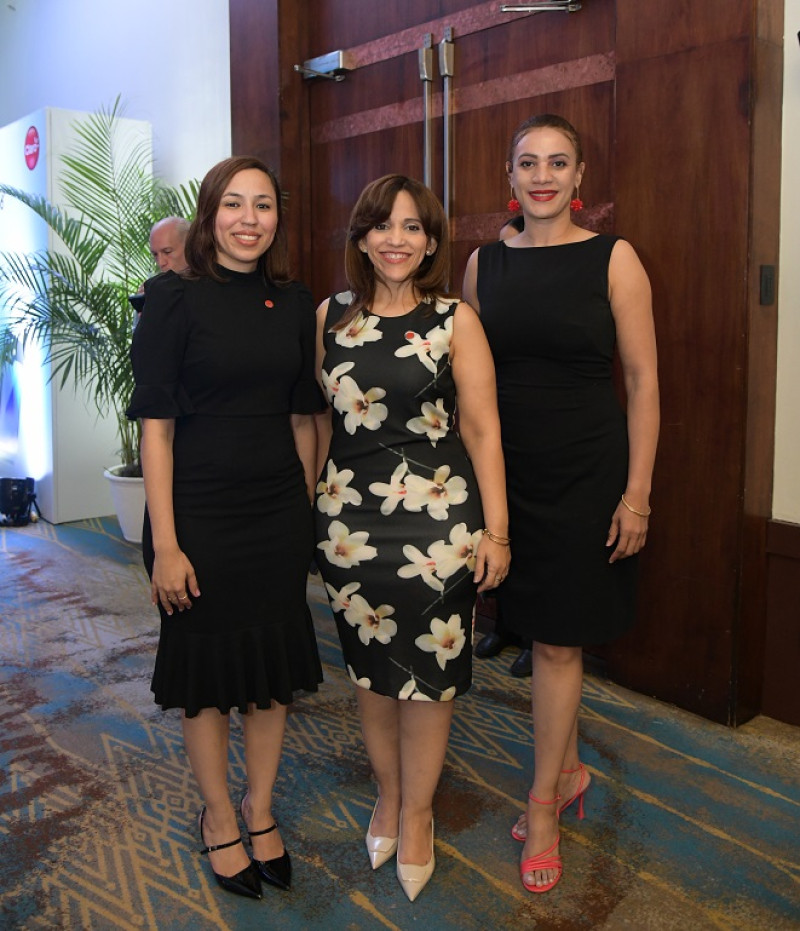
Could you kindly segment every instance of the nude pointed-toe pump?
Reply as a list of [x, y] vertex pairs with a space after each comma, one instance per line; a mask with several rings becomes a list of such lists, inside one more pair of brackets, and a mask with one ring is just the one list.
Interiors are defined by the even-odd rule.
[[392, 838], [372, 834], [372, 826], [376, 810], [378, 806], [379, 800], [376, 800], [366, 833], [365, 842], [371, 865], [373, 870], [376, 870], [386, 862], [396, 853], [398, 845], [398, 837]]
[[[431, 852], [429, 862], [423, 865], [404, 864], [397, 860], [397, 877], [402, 888], [411, 902], [415, 900], [427, 884], [433, 874], [435, 866], [434, 841], [434, 824], [432, 819], [431, 824]], [[402, 828], [399, 836], [402, 837]]]

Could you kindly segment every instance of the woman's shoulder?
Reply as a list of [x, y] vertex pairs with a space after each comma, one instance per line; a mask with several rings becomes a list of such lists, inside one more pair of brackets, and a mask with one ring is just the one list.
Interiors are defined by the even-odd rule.
[[429, 312], [431, 306], [436, 314], [441, 317], [452, 316], [456, 311], [459, 305], [462, 301], [460, 297], [448, 294], [436, 296], [427, 301], [423, 301], [418, 308], [425, 312]]
[[336, 324], [349, 307], [353, 300], [354, 296], [352, 292], [348, 290], [332, 294], [320, 307], [324, 308], [325, 320], [325, 326], [328, 328]]
[[335, 303], [344, 309], [350, 306], [354, 298], [353, 292], [349, 290], [342, 291], [332, 294], [329, 299], [329, 305]]
[[498, 253], [502, 253], [506, 247], [504, 242], [500, 240], [494, 240], [480, 246], [476, 251], [480, 256], [484, 255]]
[[313, 306], [313, 301], [311, 289], [303, 282], [297, 279], [293, 279], [277, 286], [278, 292], [284, 294], [298, 303], [304, 306], [309, 305]]
[[185, 287], [186, 280], [182, 276], [171, 270], [158, 274], [145, 281], [145, 292], [146, 296], [153, 296], [176, 294], [183, 294]]
[[302, 281], [297, 279], [291, 279], [284, 283], [279, 285], [278, 286], [286, 290], [287, 292], [301, 294], [306, 293], [311, 294], [310, 288]]
[[508, 250], [504, 241], [497, 240], [481, 245], [473, 254], [474, 259], [478, 264], [482, 268], [502, 260]]

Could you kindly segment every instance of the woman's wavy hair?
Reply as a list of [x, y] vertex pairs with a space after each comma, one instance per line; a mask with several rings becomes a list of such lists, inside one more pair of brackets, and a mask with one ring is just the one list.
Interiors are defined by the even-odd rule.
[[345, 273], [353, 298], [348, 309], [334, 326], [334, 331], [346, 328], [362, 309], [368, 309], [374, 301], [376, 286], [375, 270], [368, 256], [360, 250], [359, 244], [370, 230], [390, 217], [397, 195], [405, 190], [414, 201], [422, 227], [427, 237], [435, 239], [438, 246], [432, 255], [424, 257], [413, 277], [413, 284], [421, 299], [431, 302], [448, 294], [447, 283], [450, 258], [450, 246], [448, 225], [442, 205], [431, 191], [421, 182], [399, 174], [389, 174], [372, 182], [365, 187], [358, 199], [351, 214], [345, 249]]
[[257, 157], [237, 156], [222, 160], [209, 170], [202, 181], [198, 197], [197, 211], [186, 238], [185, 253], [190, 275], [196, 277], [208, 277], [220, 282], [227, 279], [219, 272], [217, 260], [217, 244], [215, 236], [215, 220], [224, 193], [234, 175], [242, 171], [254, 169], [262, 172], [270, 179], [275, 191], [278, 221], [273, 242], [264, 254], [259, 257], [257, 268], [265, 279], [278, 284], [287, 283], [291, 278], [287, 237], [284, 222], [283, 194], [275, 173]]
[[507, 156], [507, 164], [513, 164], [514, 153], [518, 144], [527, 133], [537, 128], [551, 128], [560, 131], [571, 141], [576, 153], [577, 165], [583, 162], [583, 151], [580, 137], [576, 129], [563, 117], [553, 114], [539, 114], [525, 120], [517, 127], [512, 135]]

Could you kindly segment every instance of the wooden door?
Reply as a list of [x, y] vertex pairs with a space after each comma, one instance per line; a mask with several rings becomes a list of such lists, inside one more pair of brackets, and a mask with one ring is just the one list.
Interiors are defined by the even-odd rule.
[[[509, 195], [504, 168], [508, 139], [515, 126], [533, 113], [556, 112], [570, 119], [582, 133], [587, 167], [580, 195], [588, 206], [578, 222], [631, 239], [651, 276], [659, 347], [663, 426], [653, 488], [654, 514], [642, 568], [637, 628], [613, 646], [593, 651], [601, 669], [617, 681], [720, 721], [738, 723], [758, 712], [763, 675], [766, 523], [770, 515], [776, 362], [776, 308], [759, 305], [758, 266], [777, 264], [782, 0], [707, 0], [702, 4], [683, 4], [679, 18], [664, 0], [584, 0], [580, 12], [501, 13], [499, 1], [413, 0], [391, 5], [367, 0], [230, 0], [233, 151], [261, 155], [276, 168], [288, 192], [290, 241], [299, 272], [320, 300], [343, 287], [342, 253], [349, 212], [364, 184], [389, 171], [423, 177], [423, 112], [417, 53], [429, 34], [435, 47], [450, 28], [455, 42], [452, 106], [452, 287], [458, 291], [469, 252], [498, 234]], [[337, 49], [347, 53], [354, 66], [342, 82], [302, 79], [292, 66]], [[436, 116], [432, 189], [442, 193], [441, 116]], [[434, 112], [441, 115], [441, 84], [436, 67]]]
[[479, 244], [494, 237], [507, 216], [505, 208], [509, 196], [504, 167], [508, 137], [515, 126], [534, 112], [550, 111], [564, 114], [585, 132], [590, 166], [584, 197], [604, 217], [612, 200], [612, 165], [614, 71], [613, 58], [614, 0], [594, 0], [578, 13], [502, 14], [498, 3], [430, 2], [378, 5], [368, 0], [327, 0], [313, 4], [314, 15], [308, 26], [310, 56], [343, 49], [356, 67], [341, 82], [319, 79], [308, 82], [308, 132], [311, 216], [308, 220], [313, 260], [307, 270], [315, 293], [322, 296], [342, 286], [342, 248], [350, 210], [364, 184], [388, 172], [400, 172], [423, 180], [423, 86], [419, 74], [419, 52], [428, 37], [434, 49], [433, 86], [432, 189], [443, 198], [443, 86], [438, 65], [438, 44], [451, 29], [455, 47], [451, 102], [452, 182], [451, 227], [454, 243], [451, 284], [458, 292], [468, 254]]

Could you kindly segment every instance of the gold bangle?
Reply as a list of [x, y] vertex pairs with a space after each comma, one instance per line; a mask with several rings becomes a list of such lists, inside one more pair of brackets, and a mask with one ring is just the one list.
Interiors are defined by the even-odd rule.
[[646, 518], [649, 517], [652, 512], [652, 510], [649, 506], [647, 511], [645, 512], [636, 509], [630, 505], [622, 493], [621, 500], [624, 506], [630, 511], [638, 516]]
[[511, 541], [509, 537], [505, 537], [498, 535], [494, 534], [485, 527], [482, 532], [493, 542], [499, 545], [505, 546], [509, 546]]

